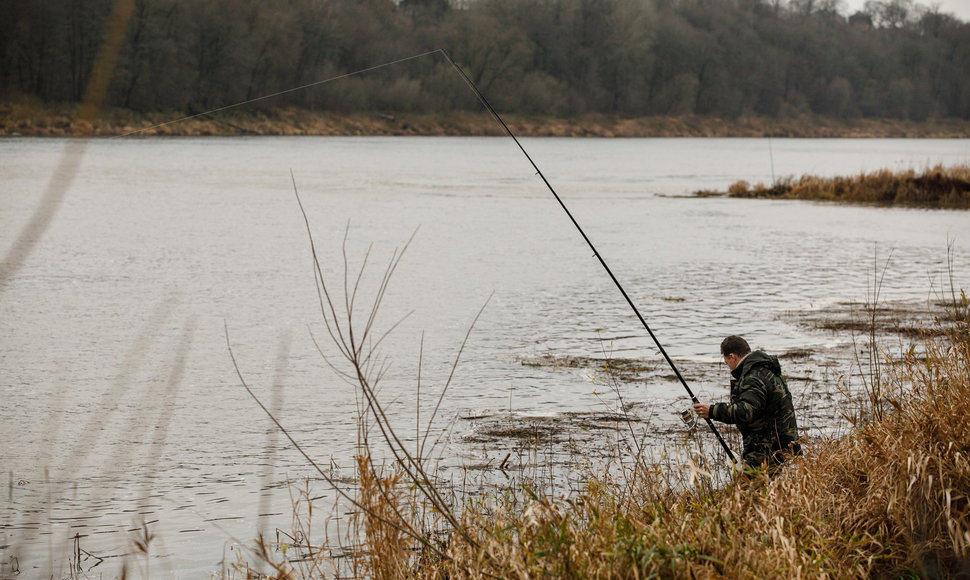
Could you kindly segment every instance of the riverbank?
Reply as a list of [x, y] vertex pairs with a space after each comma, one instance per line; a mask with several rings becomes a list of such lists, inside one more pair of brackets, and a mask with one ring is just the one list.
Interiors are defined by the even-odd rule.
[[949, 167], [936, 166], [919, 172], [912, 169], [900, 172], [885, 170], [853, 176], [826, 179], [813, 176], [804, 176], [798, 179], [784, 178], [770, 185], [760, 183], [753, 186], [745, 181], [736, 182], [729, 187], [727, 192], [705, 191], [694, 192], [697, 197], [709, 197], [724, 196], [742, 198], [763, 198], [794, 199], [829, 202], [942, 209], [970, 209], [970, 165]]
[[[77, 118], [76, 105], [43, 103], [26, 99], [0, 103], [0, 135], [5, 136], [228, 136], [251, 135], [382, 136], [410, 135], [433, 136], [502, 136], [503, 128], [485, 112], [450, 112], [439, 114], [389, 112], [379, 113], [344, 113], [286, 108], [268, 111], [248, 111], [242, 108], [207, 114], [172, 112], [139, 113], [123, 109], [107, 109], [94, 122]], [[970, 138], [970, 119], [938, 119], [916, 122], [885, 119], [845, 119], [806, 117], [780, 119], [751, 117], [731, 119], [691, 116], [626, 118], [594, 114], [563, 118], [508, 114], [502, 116], [516, 135], [543, 137], [763, 137], [788, 138]]]

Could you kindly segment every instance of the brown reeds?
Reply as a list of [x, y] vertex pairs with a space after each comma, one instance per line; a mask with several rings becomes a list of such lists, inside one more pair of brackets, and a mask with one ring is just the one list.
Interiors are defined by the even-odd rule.
[[361, 454], [356, 460], [359, 477], [359, 501], [362, 509], [353, 514], [363, 528], [365, 557], [361, 559], [361, 571], [364, 577], [380, 580], [395, 580], [405, 577], [409, 563], [413, 541], [403, 530], [413, 527], [413, 523], [403, 520], [402, 514], [414, 513], [413, 506], [408, 506], [409, 497], [404, 487], [405, 475], [402, 470], [395, 470], [389, 475], [382, 475], [375, 472], [369, 456]]
[[[731, 197], [794, 199], [875, 205], [949, 209], [970, 209], [970, 166], [964, 165], [949, 167], [938, 165], [919, 172], [912, 169], [900, 172], [885, 170], [848, 177], [822, 178], [814, 176], [804, 176], [797, 179], [788, 177], [769, 185], [763, 184], [752, 185], [744, 181], [735, 182], [728, 189], [727, 195]], [[716, 192], [696, 192], [702, 196], [716, 195]]]

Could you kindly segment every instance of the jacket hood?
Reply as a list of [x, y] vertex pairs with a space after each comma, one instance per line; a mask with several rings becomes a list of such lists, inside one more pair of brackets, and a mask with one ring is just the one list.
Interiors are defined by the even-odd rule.
[[741, 376], [756, 366], [762, 365], [766, 366], [773, 373], [777, 375], [781, 375], [781, 367], [779, 362], [777, 356], [767, 354], [759, 349], [750, 353], [732, 373], [737, 378]]

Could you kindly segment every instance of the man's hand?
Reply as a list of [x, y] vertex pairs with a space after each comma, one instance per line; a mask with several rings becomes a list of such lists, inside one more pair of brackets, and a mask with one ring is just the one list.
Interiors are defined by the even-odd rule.
[[699, 403], [693, 405], [694, 412], [702, 419], [708, 419], [710, 412], [710, 407], [711, 406]]

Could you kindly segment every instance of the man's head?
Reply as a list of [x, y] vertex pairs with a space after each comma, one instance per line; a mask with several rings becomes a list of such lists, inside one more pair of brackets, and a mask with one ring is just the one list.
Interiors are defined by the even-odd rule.
[[738, 366], [743, 358], [751, 352], [750, 345], [740, 336], [733, 335], [725, 338], [720, 345], [720, 350], [725, 362], [732, 371]]

